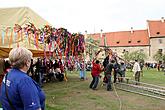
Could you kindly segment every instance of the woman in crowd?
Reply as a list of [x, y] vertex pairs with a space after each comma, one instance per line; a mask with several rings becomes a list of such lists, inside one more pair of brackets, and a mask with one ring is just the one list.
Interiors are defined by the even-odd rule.
[[44, 110], [45, 106], [45, 97], [44, 93], [41, 89], [39, 85], [30, 77], [27, 74], [27, 72], [30, 67], [32, 57], [32, 53], [28, 50], [27, 49], [22, 47], [18, 47], [11, 50], [9, 54], [9, 59], [11, 63], [12, 67], [10, 71], [5, 75], [1, 88], [0, 100], [2, 104], [3, 109], [6, 110]]
[[80, 76], [80, 79], [83, 80], [85, 79], [85, 73], [84, 69], [85, 67], [83, 59], [81, 59], [81, 61], [79, 63]]

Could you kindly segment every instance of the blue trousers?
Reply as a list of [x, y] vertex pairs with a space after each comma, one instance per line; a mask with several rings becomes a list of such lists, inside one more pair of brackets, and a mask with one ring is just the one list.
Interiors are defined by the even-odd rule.
[[81, 70], [80, 71], [80, 78], [85, 78], [85, 72]]
[[89, 87], [93, 89], [96, 89], [99, 81], [99, 77], [97, 76], [92, 76], [93, 79], [92, 82], [91, 82]]
[[112, 75], [108, 74], [106, 75], [107, 81], [107, 91], [113, 90], [112, 89], [112, 87], [111, 76]]

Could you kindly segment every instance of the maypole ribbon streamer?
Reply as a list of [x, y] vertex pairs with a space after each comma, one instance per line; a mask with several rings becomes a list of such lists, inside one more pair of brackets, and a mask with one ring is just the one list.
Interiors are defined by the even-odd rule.
[[11, 34], [9, 40], [9, 48], [10, 48], [13, 41], [13, 29], [11, 29]]
[[37, 33], [33, 34], [35, 35], [35, 43], [37, 50], [38, 48], [38, 39], [39, 37]]
[[28, 40], [29, 46], [31, 46], [31, 42], [32, 34], [28, 34]]
[[15, 44], [17, 37], [17, 32], [14, 31], [13, 43], [14, 42]]
[[20, 31], [17, 31], [17, 47], [19, 47], [20, 34]]
[[21, 29], [20, 31], [21, 41], [23, 41], [23, 33]]
[[7, 38], [9, 44], [9, 39], [8, 32], [9, 28], [7, 27], [5, 31], [6, 31], [5, 36], [5, 38]]
[[[43, 43], [44, 43], [44, 57], [46, 54], [46, 44], [48, 44], [49, 54], [50, 58], [51, 57], [52, 49], [54, 53], [60, 57], [60, 59], [62, 59], [64, 55], [64, 57], [69, 60], [79, 58], [77, 57], [83, 54], [85, 48], [84, 39], [84, 35], [83, 35], [79, 33], [75, 33], [71, 34], [71, 33], [67, 31], [68, 30], [64, 28], [60, 28], [56, 29], [48, 25], [46, 25], [42, 28], [41, 29], [37, 29], [34, 25], [35, 24], [29, 23], [29, 24], [22, 28], [20, 25], [16, 24], [15, 23], [14, 32], [16, 32], [17, 32], [17, 40], [20, 41], [20, 37], [21, 37], [21, 41], [24, 39], [22, 38], [25, 32], [26, 42], [28, 37], [28, 42], [30, 46], [30, 40], [33, 36], [34, 40], [34, 46], [38, 48], [37, 49], [39, 48], [39, 41]], [[14, 33], [14, 38], [16, 41], [16, 34]]]
[[28, 34], [29, 33], [25, 32], [25, 41], [26, 45], [29, 45], [29, 39]]
[[4, 41], [5, 36], [5, 33], [3, 29], [2, 32], [2, 42], [3, 46], [4, 44], [5, 39]]

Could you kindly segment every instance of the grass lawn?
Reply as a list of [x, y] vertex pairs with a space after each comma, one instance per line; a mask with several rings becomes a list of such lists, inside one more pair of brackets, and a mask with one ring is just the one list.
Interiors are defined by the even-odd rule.
[[[118, 98], [115, 93], [114, 91], [108, 92], [110, 91], [106, 91], [105, 86], [101, 86], [102, 84], [102, 80], [100, 80], [100, 82], [98, 86], [98, 90], [96, 91], [89, 89], [89, 84], [91, 80], [90, 72], [87, 72], [87, 80], [83, 81], [80, 81], [78, 72], [68, 72], [68, 81], [58, 82], [45, 83], [43, 89], [45, 91], [46, 95], [46, 110], [120, 110], [119, 103], [119, 98], [120, 98], [121, 100], [122, 106], [122, 110], [165, 110], [165, 101], [149, 97], [144, 96], [119, 90], [117, 90], [117, 92], [119, 96], [120, 97]], [[141, 81], [144, 82], [158, 85], [163, 86], [165, 86], [165, 76], [163, 72], [158, 72], [155, 70], [144, 70], [143, 73], [143, 77], [141, 77]], [[131, 77], [132, 77], [132, 72], [127, 71], [127, 72], [126, 76]]]

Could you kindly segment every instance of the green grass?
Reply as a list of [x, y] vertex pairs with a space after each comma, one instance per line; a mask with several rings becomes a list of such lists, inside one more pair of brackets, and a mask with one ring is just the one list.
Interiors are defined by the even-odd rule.
[[[152, 69], [148, 70], [144, 69], [143, 72], [143, 76], [141, 76], [141, 82], [144, 82], [158, 85], [163, 86], [165, 86], [165, 82], [164, 84], [165, 80], [165, 76], [163, 72], [160, 72], [155, 69]], [[133, 73], [129, 71], [127, 72], [127, 76], [132, 77], [133, 80], [132, 74], [133, 76]]]
[[[164, 110], [165, 106], [164, 101], [156, 99], [149, 97], [139, 95], [119, 90], [117, 90], [117, 92], [119, 96], [119, 98], [116, 95], [114, 91], [110, 92], [106, 90], [104, 86], [103, 87], [101, 86], [102, 82], [101, 80], [99, 84], [97, 91], [94, 91], [88, 88], [91, 80], [91, 77], [89, 72], [87, 73], [87, 77], [88, 79], [84, 81], [80, 81], [79, 78], [78, 72], [68, 72], [68, 81], [58, 82], [45, 83], [43, 90], [45, 91], [46, 95], [46, 110], [119, 110], [119, 99], [120, 97], [122, 104], [122, 110]], [[144, 70], [143, 75], [145, 76], [141, 77], [141, 81], [144, 82], [158, 85], [163, 86], [165, 86], [165, 76], [163, 72], [158, 72], [155, 70]], [[132, 77], [132, 72], [127, 71], [127, 75], [128, 77]]]

